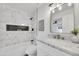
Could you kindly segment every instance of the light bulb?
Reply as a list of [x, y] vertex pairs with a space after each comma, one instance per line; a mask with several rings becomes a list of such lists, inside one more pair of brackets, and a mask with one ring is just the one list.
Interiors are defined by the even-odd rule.
[[68, 6], [72, 6], [72, 3], [68, 3]]
[[56, 8], [54, 7], [50, 7], [50, 11], [51, 11]]
[[26, 24], [21, 24], [23, 26]]
[[52, 9], [52, 13], [55, 13], [54, 9], [53, 11]]
[[52, 11], [52, 7], [50, 7], [50, 11]]
[[62, 6], [59, 6], [58, 9], [61, 10], [62, 10]]
[[61, 5], [57, 4], [57, 8], [58, 7]]

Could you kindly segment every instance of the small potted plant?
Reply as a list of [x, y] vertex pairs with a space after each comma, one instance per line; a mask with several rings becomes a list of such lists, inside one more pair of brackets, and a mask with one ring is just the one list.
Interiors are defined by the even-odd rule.
[[73, 36], [71, 39], [73, 43], [79, 43], [78, 32], [79, 34], [79, 29], [77, 28], [73, 28], [75, 29], [70, 32], [74, 35]]

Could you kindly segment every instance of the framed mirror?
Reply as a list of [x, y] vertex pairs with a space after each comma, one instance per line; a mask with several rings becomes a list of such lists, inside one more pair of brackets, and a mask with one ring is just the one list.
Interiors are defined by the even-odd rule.
[[[51, 11], [51, 16], [50, 23], [51, 21], [50, 26], [50, 32], [53, 33], [70, 33], [74, 28], [74, 10], [73, 12], [74, 8], [73, 3], [70, 7], [68, 4], [69, 3], [64, 3], [61, 7], [61, 9], [58, 8], [58, 7]], [[54, 12], [53, 13], [53, 11], [54, 11]]]

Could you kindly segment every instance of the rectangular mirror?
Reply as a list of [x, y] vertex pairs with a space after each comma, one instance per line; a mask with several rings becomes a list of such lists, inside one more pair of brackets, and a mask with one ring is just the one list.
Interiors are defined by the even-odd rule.
[[68, 6], [68, 3], [64, 3], [61, 7], [63, 8], [59, 9], [58, 7], [54, 9], [54, 13], [52, 10], [51, 13], [51, 21], [50, 19], [51, 23], [50, 26], [51, 28], [50, 29], [52, 33], [70, 33], [74, 28], [74, 14], [73, 7], [74, 9], [73, 4], [70, 6]]

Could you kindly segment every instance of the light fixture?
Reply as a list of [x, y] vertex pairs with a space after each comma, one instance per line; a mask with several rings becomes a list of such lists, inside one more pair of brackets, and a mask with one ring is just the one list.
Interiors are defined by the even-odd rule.
[[26, 24], [21, 24], [23, 26]]
[[60, 6], [58, 8], [60, 12], [62, 10], [62, 6]]
[[59, 7], [60, 5], [58, 3], [56, 7]]
[[55, 4], [51, 5], [53, 4], [49, 5], [50, 7], [50, 11], [52, 11], [52, 13], [55, 13], [55, 10], [57, 7], [60, 12], [62, 9], [62, 5], [65, 3], [58, 3], [56, 4]]
[[68, 3], [68, 6], [72, 6], [72, 3]]
[[55, 13], [55, 10], [52, 10], [52, 13]]
[[52, 7], [50, 7], [50, 11], [52, 11]]

